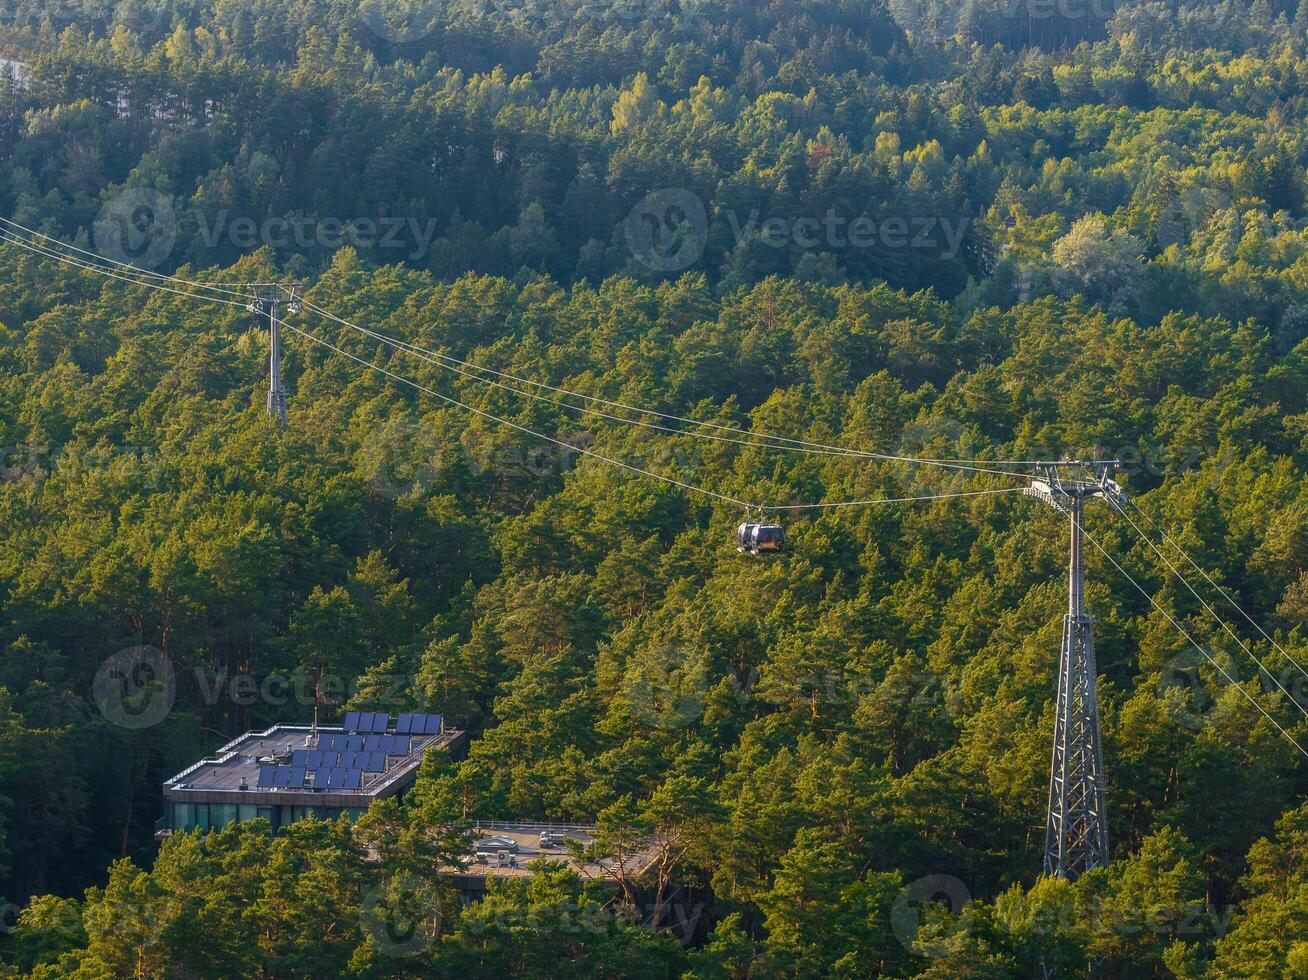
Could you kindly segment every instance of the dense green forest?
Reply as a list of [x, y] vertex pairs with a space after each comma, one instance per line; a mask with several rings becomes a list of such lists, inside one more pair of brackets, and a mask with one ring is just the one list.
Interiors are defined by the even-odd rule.
[[[1087, 523], [1113, 862], [1074, 881], [1039, 875], [1067, 557], [1067, 519], [1020, 493], [795, 515], [781, 556], [737, 554], [738, 507], [607, 465], [581, 448], [734, 498], [789, 504], [1013, 488], [1006, 476], [715, 442], [572, 413], [445, 370], [306, 311], [289, 324], [476, 409], [560, 440], [547, 443], [391, 380], [288, 331], [289, 426], [266, 416], [268, 325], [247, 312], [62, 265], [16, 244], [0, 244], [0, 877], [6, 910], [0, 970], [15, 977], [149, 977], [1308, 977], [1308, 755], [1308, 567], [1308, 11], [1291, 1], [929, 0], [364, 0], [0, 0], [0, 217], [82, 248], [191, 280], [236, 284], [300, 279], [312, 304], [411, 344], [572, 391], [705, 421], [899, 456], [957, 459], [1119, 457], [1130, 495], [1253, 619], [1247, 622], [1206, 582], [1196, 597], [1120, 515], [1091, 506]], [[355, 823], [307, 821], [275, 835], [261, 821], [154, 842], [162, 782], [238, 733], [351, 708], [440, 711], [472, 735], [466, 759], [428, 758], [414, 792]], [[466, 905], [438, 872], [475, 818], [596, 822], [609, 843], [645, 833], [680, 841], [664, 867], [675, 903], [662, 922], [560, 863]], [[96, 702], [95, 679], [115, 653], [143, 645], [163, 651], [176, 672], [171, 709], [157, 725], [127, 726]], [[397, 942], [378, 916], [420, 923], [410, 941]]]

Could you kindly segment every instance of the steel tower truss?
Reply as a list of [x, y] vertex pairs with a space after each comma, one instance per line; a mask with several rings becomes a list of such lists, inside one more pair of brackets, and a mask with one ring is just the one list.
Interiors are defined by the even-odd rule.
[[[1069, 594], [1059, 661], [1056, 708], [1047, 814], [1044, 872], [1070, 879], [1108, 863], [1109, 855], [1105, 796], [1106, 780], [1103, 766], [1092, 623], [1084, 598], [1083, 519], [1085, 499], [1099, 497], [1122, 500], [1121, 490], [1110, 477], [1117, 469], [1116, 461], [1039, 463], [1036, 478], [1026, 492], [1068, 515], [1070, 527]], [[1092, 479], [1064, 479], [1063, 474], [1071, 469]]]

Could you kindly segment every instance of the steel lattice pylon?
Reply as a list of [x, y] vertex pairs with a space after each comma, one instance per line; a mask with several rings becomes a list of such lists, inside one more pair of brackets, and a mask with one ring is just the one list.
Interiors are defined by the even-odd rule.
[[282, 382], [279, 313], [283, 311], [293, 314], [299, 313], [301, 308], [297, 293], [302, 284], [297, 283], [288, 285], [272, 284], [257, 284], [256, 297], [249, 305], [250, 312], [269, 316], [270, 334], [269, 382], [267, 405], [269, 415], [284, 427], [287, 422], [287, 394]]
[[[1085, 499], [1092, 497], [1121, 498], [1121, 491], [1108, 476], [1116, 469], [1115, 462], [1041, 464], [1040, 476], [1026, 492], [1068, 515], [1070, 527], [1069, 596], [1061, 646], [1047, 816], [1044, 867], [1045, 873], [1072, 878], [1109, 862], [1105, 793], [1106, 783], [1102, 758], [1092, 623], [1084, 598], [1083, 519]], [[1059, 469], [1072, 466], [1092, 468], [1094, 480], [1062, 480]]]

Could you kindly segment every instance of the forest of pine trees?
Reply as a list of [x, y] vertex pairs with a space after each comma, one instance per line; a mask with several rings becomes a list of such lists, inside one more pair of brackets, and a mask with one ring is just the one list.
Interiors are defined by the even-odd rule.
[[[1187, 0], [364, 0], [0, 0], [0, 309], [0, 975], [16, 977], [592, 978], [1308, 977], [1308, 755], [1308, 571], [1308, 6]], [[1251, 618], [1207, 584], [1196, 597], [1120, 515], [1091, 506], [1088, 551], [1113, 861], [1073, 881], [1040, 874], [1067, 556], [1066, 518], [1017, 493], [795, 514], [782, 555], [751, 560], [734, 547], [740, 507], [612, 467], [577, 447], [737, 499], [792, 503], [935, 495], [1012, 487], [1005, 477], [850, 456], [777, 452], [579, 415], [381, 345], [307, 309], [291, 325], [483, 413], [428, 396], [288, 331], [283, 337], [290, 425], [267, 418], [268, 324], [248, 312], [59, 263], [14, 228], [194, 282], [304, 282], [308, 303], [423, 349], [573, 392], [682, 417], [905, 458], [1019, 460], [1097, 453], [1122, 460], [1124, 489]], [[262, 820], [155, 841], [163, 781], [242, 732], [352, 709], [440, 712], [471, 736], [465, 758], [430, 755], [412, 792], [351, 822], [309, 820], [274, 834]], [[673, 903], [659, 928], [645, 905], [558, 860], [466, 903], [440, 869], [457, 860], [475, 820], [509, 819], [596, 824], [601, 846], [672, 839], [662, 871]], [[158, 725], [123, 727], [96, 704], [96, 673], [117, 650], [158, 648], [177, 675], [172, 708]], [[410, 942], [389, 940], [377, 917], [416, 922]]]

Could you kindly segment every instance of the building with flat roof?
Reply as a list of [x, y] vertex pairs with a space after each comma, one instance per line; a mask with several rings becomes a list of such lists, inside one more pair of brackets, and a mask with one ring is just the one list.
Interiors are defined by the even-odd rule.
[[266, 818], [275, 830], [305, 818], [333, 819], [343, 814], [353, 818], [363, 813], [374, 800], [400, 795], [412, 785], [423, 758], [431, 750], [457, 751], [463, 747], [464, 732], [446, 727], [440, 714], [401, 714], [393, 723], [386, 712], [349, 712], [340, 726], [276, 725], [262, 732], [249, 732], [163, 783], [164, 812], [156, 827], [156, 838], [164, 838], [177, 831], [217, 829], [239, 821]]

